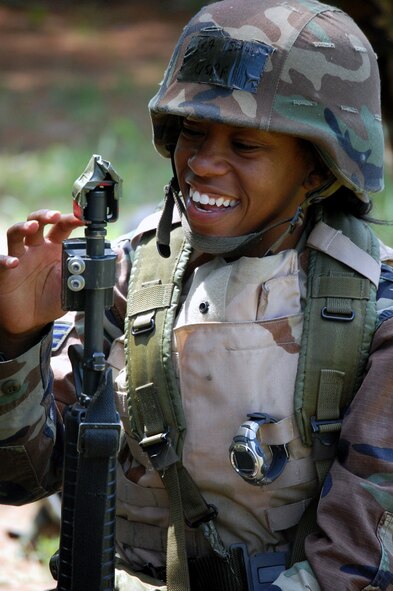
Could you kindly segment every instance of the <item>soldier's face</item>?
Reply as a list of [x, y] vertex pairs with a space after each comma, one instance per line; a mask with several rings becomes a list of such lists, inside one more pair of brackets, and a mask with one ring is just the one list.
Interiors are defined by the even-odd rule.
[[[277, 222], [293, 216], [298, 206], [304, 199], [307, 192], [322, 181], [315, 171], [315, 159], [300, 140], [291, 136], [203, 121], [184, 119], [182, 128], [175, 151], [175, 164], [180, 186], [185, 202], [188, 220], [193, 231], [210, 236], [238, 236], [273, 225]], [[276, 230], [272, 230], [265, 238], [270, 242], [283, 232], [285, 226], [281, 226]], [[293, 246], [287, 242], [284, 247]]]

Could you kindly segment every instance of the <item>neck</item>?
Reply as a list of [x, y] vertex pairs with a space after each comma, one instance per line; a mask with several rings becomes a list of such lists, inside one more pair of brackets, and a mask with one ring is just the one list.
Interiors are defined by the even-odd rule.
[[[272, 229], [261, 236], [260, 240], [255, 243], [250, 245], [243, 254], [246, 256], [255, 257], [262, 257], [267, 254], [275, 243], [279, 240], [283, 233], [282, 227], [278, 227]], [[298, 225], [291, 233], [286, 236], [276, 249], [274, 249], [274, 253], [280, 252], [284, 250], [295, 248], [304, 229], [304, 225]]]

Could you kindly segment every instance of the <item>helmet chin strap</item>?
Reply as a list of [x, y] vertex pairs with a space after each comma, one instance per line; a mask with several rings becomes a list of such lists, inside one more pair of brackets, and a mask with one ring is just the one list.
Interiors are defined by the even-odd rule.
[[169, 183], [164, 189], [164, 202], [161, 216], [156, 231], [156, 241], [159, 254], [164, 258], [170, 258], [170, 235], [172, 224], [172, 220], [175, 201], [175, 195], [176, 197], [176, 204], [178, 208], [182, 204], [182, 211], [179, 211], [181, 219], [185, 213], [185, 209], [180, 199], [178, 185], [176, 177], [173, 177]]
[[293, 232], [296, 226], [302, 223], [304, 214], [302, 205], [301, 204], [292, 218], [288, 218], [254, 233], [231, 237], [221, 236], [209, 236], [198, 233], [192, 231], [185, 216], [182, 217], [181, 221], [184, 232], [187, 239], [193, 248], [203, 252], [215, 255], [224, 255], [239, 256], [243, 254], [252, 246], [257, 244], [267, 232], [283, 224], [288, 223], [288, 227], [283, 233], [273, 246], [269, 249], [269, 253], [273, 253], [273, 247], [278, 248], [287, 235]]
[[242, 256], [251, 247], [257, 245], [265, 234], [280, 225], [287, 224], [287, 227], [278, 238], [262, 256], [267, 256], [276, 252], [287, 237], [293, 233], [297, 227], [303, 224], [305, 213], [309, 206], [322, 200], [333, 194], [342, 185], [336, 178], [329, 178], [323, 185], [309, 192], [303, 202], [297, 208], [295, 213], [291, 218], [287, 218], [267, 227], [262, 228], [255, 232], [239, 236], [210, 236], [194, 232], [189, 225], [184, 204], [180, 192], [176, 177], [175, 175], [165, 189], [164, 204], [156, 235], [157, 247], [160, 255], [165, 258], [170, 257], [170, 234], [174, 204], [178, 208], [185, 237], [192, 247], [198, 251], [214, 255]]

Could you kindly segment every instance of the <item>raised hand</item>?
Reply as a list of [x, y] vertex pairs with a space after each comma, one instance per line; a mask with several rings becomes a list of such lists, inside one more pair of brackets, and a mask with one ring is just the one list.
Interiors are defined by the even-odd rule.
[[5, 351], [8, 343], [19, 342], [22, 348], [38, 335], [46, 325], [64, 314], [61, 305], [61, 267], [62, 241], [70, 236], [72, 230], [84, 224], [72, 215], [50, 210], [39, 210], [29, 215], [26, 222], [16, 223], [7, 231], [8, 255], [0, 255], [0, 350]]

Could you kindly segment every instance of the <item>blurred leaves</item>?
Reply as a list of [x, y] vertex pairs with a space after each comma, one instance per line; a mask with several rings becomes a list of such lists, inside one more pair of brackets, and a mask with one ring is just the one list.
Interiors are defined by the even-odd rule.
[[0, 179], [0, 189], [3, 223], [9, 225], [18, 219], [24, 219], [27, 213], [38, 208], [51, 208], [72, 211], [71, 189], [74, 182], [84, 169], [92, 153], [98, 153], [111, 162], [124, 181], [124, 195], [120, 208], [120, 220], [110, 232], [119, 234], [131, 228], [133, 216], [138, 214], [138, 210], [151, 211], [162, 198], [162, 188], [169, 178], [170, 171], [167, 162], [156, 154], [149, 140], [142, 135], [132, 120], [120, 118], [114, 120], [110, 126], [102, 130], [95, 143], [93, 152], [90, 145], [76, 145], [71, 149], [65, 144], [54, 144], [44, 149], [27, 151], [13, 154], [0, 154], [0, 165], [2, 170], [7, 172]]
[[[109, 228], [112, 234], [118, 234], [130, 228], [142, 214], [152, 210], [162, 197], [162, 188], [171, 176], [170, 163], [156, 155], [151, 143], [151, 132], [147, 106], [149, 98], [155, 93], [177, 38], [190, 16], [206, 2], [199, 0], [140, 0], [114, 1], [88, 0], [77, 4], [59, 0], [0, 0], [0, 65], [2, 72], [0, 83], [0, 165], [3, 173], [0, 179], [0, 200], [3, 228], [26, 216], [29, 212], [42, 207], [71, 211], [71, 187], [94, 152], [111, 161], [124, 180], [124, 197], [120, 206], [120, 221]], [[386, 193], [375, 198], [374, 216], [393, 219], [392, 182], [388, 173]], [[389, 227], [376, 227], [388, 242], [393, 243], [393, 229]]]
[[[188, 17], [181, 10], [166, 21], [162, 19], [161, 4], [153, 2], [146, 8], [142, 2], [127, 3], [123, 10], [117, 1], [109, 7], [100, 3], [101, 13], [91, 12], [89, 2], [62, 10], [60, 1], [53, 11], [51, 2], [0, 2], [0, 66], [2, 70], [0, 85], [0, 164], [3, 174], [0, 179], [1, 224], [3, 229], [38, 208], [47, 207], [68, 211], [72, 209], [71, 188], [93, 153], [98, 153], [112, 162], [124, 180], [124, 197], [120, 206], [120, 219], [109, 232], [119, 234], [131, 226], [135, 217], [154, 208], [162, 198], [162, 187], [169, 180], [170, 164], [157, 155], [152, 146], [150, 124], [147, 105], [149, 99], [156, 91], [178, 34]], [[157, 17], [155, 7], [160, 9]]]

